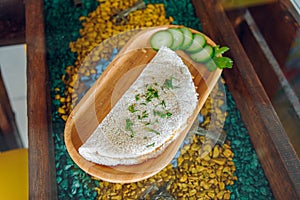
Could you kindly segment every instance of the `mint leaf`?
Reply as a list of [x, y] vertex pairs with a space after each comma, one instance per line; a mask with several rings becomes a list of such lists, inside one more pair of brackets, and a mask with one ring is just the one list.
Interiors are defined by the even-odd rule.
[[216, 57], [221, 55], [229, 50], [229, 48], [225, 46], [220, 48], [219, 44], [218, 46], [217, 44], [214, 48], [215, 56]]
[[208, 71], [213, 71], [217, 68], [223, 69], [226, 68], [232, 68], [233, 64], [233, 62], [230, 58], [226, 57], [221, 57], [222, 55], [223, 54], [229, 50], [229, 47], [223, 46], [225, 47], [221, 47], [218, 45], [217, 44], [214, 48], [214, 56], [210, 62], [206, 63], [207, 67], [210, 70]]
[[226, 57], [214, 57], [213, 60], [217, 66], [217, 67], [221, 69], [228, 68], [232, 68], [233, 64], [233, 62], [230, 58]]

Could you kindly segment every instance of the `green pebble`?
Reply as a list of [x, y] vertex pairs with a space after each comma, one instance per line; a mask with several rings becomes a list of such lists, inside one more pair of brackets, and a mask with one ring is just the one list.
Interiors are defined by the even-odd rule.
[[76, 194], [77, 190], [77, 188], [73, 187], [71, 190], [71, 194], [74, 195]]
[[68, 181], [69, 180], [65, 179], [60, 183], [62, 184], [59, 184], [60, 187], [65, 190], [68, 190]]
[[74, 165], [65, 165], [64, 170], [68, 170]]
[[61, 177], [57, 177], [56, 181], [57, 181], [58, 184], [60, 184], [63, 179]]
[[260, 193], [265, 196], [267, 196], [267, 192], [266, 188], [262, 187], [260, 188], [259, 189]]
[[[231, 199], [274, 199], [266, 178], [260, 164], [255, 151], [250, 140], [250, 137], [245, 127], [240, 114], [232, 97], [227, 87], [225, 87], [226, 91], [227, 103], [227, 111], [228, 115], [225, 122], [224, 129], [227, 134], [227, 138], [231, 141], [232, 146], [232, 150], [235, 155], [234, 160], [236, 166], [236, 170], [235, 174], [238, 178], [238, 179], [233, 186], [229, 186], [227, 187], [232, 193]], [[255, 188], [259, 187], [259, 189]]]

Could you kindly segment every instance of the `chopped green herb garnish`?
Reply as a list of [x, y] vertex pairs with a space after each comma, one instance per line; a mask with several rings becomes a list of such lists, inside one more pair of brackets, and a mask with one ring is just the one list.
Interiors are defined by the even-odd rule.
[[168, 117], [172, 116], [172, 112], [171, 114], [168, 110], [166, 113], [167, 117]]
[[138, 95], [135, 95], [135, 99], [137, 102], [140, 98], [140, 94], [136, 94]]
[[170, 79], [166, 79], [162, 87], [162, 89], [166, 88], [167, 89], [173, 89], [174, 88], [173, 85], [173, 81], [172, 83], [173, 77], [170, 77]]
[[153, 111], [154, 116], [160, 116], [160, 118], [163, 114], [164, 116], [164, 113], [160, 111], [154, 110]]
[[166, 101], [162, 100], [161, 104], [165, 109], [166, 105], [165, 102]]
[[152, 101], [153, 98], [157, 98], [159, 97], [158, 92], [158, 90], [153, 88], [151, 87], [153, 86], [149, 86], [148, 88], [147, 86], [146, 96], [145, 94], [146, 102], [148, 102]]
[[143, 111], [141, 115], [138, 115], [138, 119], [140, 120], [148, 117], [148, 115], [147, 111]]
[[154, 147], [155, 143], [155, 142], [152, 143], [146, 146], [147, 148], [150, 147]]
[[128, 109], [131, 113], [133, 113], [137, 111], [139, 111], [135, 109], [136, 104], [133, 104], [129, 106]]
[[168, 111], [165, 112], [154, 110], [153, 111], [154, 116], [158, 116], [162, 118], [167, 118], [171, 116], [173, 114]]
[[133, 122], [129, 119], [127, 117], [126, 122], [126, 128], [125, 126], [126, 131], [130, 131], [131, 133], [130, 137], [132, 137], [130, 138], [134, 137], [134, 132], [132, 128], [133, 124]]
[[160, 135], [160, 132], [159, 132], [154, 129], [147, 127], [145, 129], [146, 131], [156, 133], [154, 134]]

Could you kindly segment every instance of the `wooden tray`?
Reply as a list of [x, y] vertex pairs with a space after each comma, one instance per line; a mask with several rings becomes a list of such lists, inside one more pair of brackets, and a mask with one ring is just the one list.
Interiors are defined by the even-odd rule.
[[[73, 110], [67, 121], [65, 129], [65, 143], [68, 151], [71, 157], [78, 166], [91, 175], [103, 180], [111, 182], [127, 183], [139, 181], [149, 177], [157, 173], [167, 165], [172, 159], [176, 153], [212, 89], [220, 77], [222, 70], [218, 69], [213, 72], [208, 71], [204, 65], [192, 61], [187, 54], [182, 51], [177, 51], [177, 53], [188, 67], [193, 77], [194, 82], [198, 95], [198, 104], [193, 114], [189, 119], [187, 128], [181, 133], [179, 137], [168, 146], [163, 153], [158, 156], [140, 164], [132, 165], [120, 165], [112, 167], [97, 164], [88, 161], [81, 156], [78, 152], [79, 147], [86, 141], [106, 115], [107, 115], [113, 106], [139, 75], [144, 67], [155, 56], [156, 52], [149, 47], [149, 40], [152, 34], [159, 30], [166, 29], [171, 26], [162, 26], [143, 30], [130, 39], [122, 49], [116, 58], [110, 64], [101, 76]], [[214, 42], [205, 36], [208, 43], [214, 46]], [[127, 74], [125, 79], [123, 76]]]

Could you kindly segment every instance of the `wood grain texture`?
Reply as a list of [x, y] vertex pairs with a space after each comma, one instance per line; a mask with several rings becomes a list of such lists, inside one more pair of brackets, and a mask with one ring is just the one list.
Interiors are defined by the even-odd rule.
[[278, 90], [280, 86], [279, 80], [277, 76], [270, 65], [269, 61], [268, 61], [260, 47], [261, 44], [257, 42], [253, 36], [247, 24], [244, 20], [244, 13], [235, 13], [235, 11], [230, 11], [232, 12], [227, 12], [227, 15], [234, 27], [237, 35], [242, 45], [247, 48], [245, 50], [249, 59], [252, 60], [256, 60], [252, 64], [255, 69], [257, 75], [262, 83], [265, 90], [269, 97], [273, 97]]
[[[299, 130], [300, 130], [299, 115], [297, 111], [300, 107], [294, 99], [297, 99], [296, 94], [297, 88], [290, 79], [288, 75], [293, 74], [294, 77], [298, 76], [292, 72], [286, 73], [284, 71], [285, 66], [280, 66], [276, 58], [273, 54], [257, 26], [254, 20], [252, 22], [250, 12], [247, 12], [246, 18], [246, 22], [241, 26], [240, 31], [244, 34], [240, 34], [240, 40], [243, 46], [246, 47], [245, 50], [250, 60], [253, 60], [252, 64], [270, 99], [277, 114], [298, 156], [300, 155], [300, 143]], [[286, 42], [285, 37], [281, 38], [281, 42], [284, 41], [289, 44], [292, 38], [288, 37]], [[293, 33], [294, 29], [285, 29], [285, 31]], [[283, 23], [275, 21], [277, 24]], [[286, 53], [283, 49], [284, 54]]]
[[56, 184], [56, 174], [55, 176], [53, 141], [49, 113], [51, 113], [51, 109], [49, 109], [49, 89], [48, 74], [46, 65], [45, 50], [45, 38], [43, 19], [43, 0], [26, 0], [26, 33], [27, 55], [27, 92], [28, 126], [29, 154], [29, 198], [38, 200], [43, 199], [57, 199]]
[[[81, 167], [86, 172], [96, 177], [106, 181], [124, 183], [135, 182], [149, 177], [157, 173], [168, 164], [169, 164], [176, 153], [193, 123], [209, 94], [220, 77], [222, 70], [218, 69], [210, 73], [204, 65], [192, 61], [187, 54], [181, 51], [177, 52], [181, 57], [194, 78], [194, 82], [198, 95], [198, 104], [193, 114], [188, 120], [187, 126], [177, 139], [175, 140], [158, 156], [140, 164], [132, 165], [120, 165], [113, 167], [95, 164], [86, 160], [78, 153], [78, 149], [88, 138], [122, 95], [138, 77], [144, 67], [149, 63], [156, 53], [152, 48], [149, 48], [149, 41], [152, 34], [159, 30], [165, 29], [169, 26], [164, 26], [144, 30], [136, 35], [124, 46], [119, 54], [110, 64], [101, 76], [74, 109], [67, 121], [65, 131], [65, 141], [68, 152], [77, 165]], [[131, 72], [123, 81], [122, 80], [124, 74]], [[207, 38], [209, 44], [215, 45], [211, 40]], [[113, 96], [114, 93], [119, 95]], [[117, 85], [121, 80], [121, 84]]]
[[[263, 35], [265, 39], [277, 60], [282, 68], [284, 69], [287, 58], [290, 51], [291, 46], [299, 30], [299, 25], [293, 18], [286, 8], [284, 8], [278, 3], [274, 3], [260, 7], [254, 7], [249, 9], [249, 10], [257, 25], [260, 31]], [[268, 13], [268, 15], [265, 14]]]
[[228, 56], [233, 58], [235, 64], [233, 70], [224, 70], [224, 75], [228, 86], [236, 102], [249, 133], [252, 142], [273, 192], [276, 199], [299, 199], [300, 184], [299, 183], [299, 160], [282, 126], [282, 125], [255, 72], [252, 65], [238, 39], [222, 7], [214, 1], [205, 1], [193, 0], [197, 14], [202, 22], [204, 32], [215, 39], [219, 44], [229, 46], [231, 49]]

